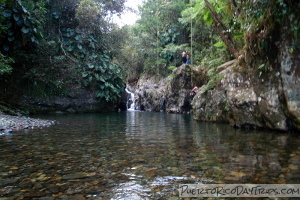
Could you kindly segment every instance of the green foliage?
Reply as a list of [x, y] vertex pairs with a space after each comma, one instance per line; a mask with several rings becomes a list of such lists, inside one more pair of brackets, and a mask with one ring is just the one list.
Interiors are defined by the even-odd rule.
[[250, 2], [246, 2], [242, 3], [238, 1], [236, 1], [238, 5], [241, 9], [239, 15], [235, 16], [235, 20], [239, 27], [241, 31], [245, 37], [245, 51], [247, 51], [247, 54], [251, 56], [250, 60], [258, 57], [258, 56], [269, 61], [274, 60], [274, 58], [270, 58], [267, 56], [272, 56], [272, 53], [276, 47], [274, 45], [277, 39], [276, 38], [279, 33], [281, 27], [286, 25], [286, 30], [292, 42], [291, 49], [296, 49], [299, 45], [299, 40], [300, 24], [299, 26], [300, 15], [299, 13], [300, 3], [286, 0], [272, 0], [268, 1], [264, 0], [260, 0], [255, 3]]
[[168, 69], [172, 71], [177, 68], [175, 67], [177, 66], [169, 66]]
[[125, 88], [125, 85], [122, 74], [122, 68], [115, 64], [111, 62], [111, 58], [107, 55], [94, 55], [93, 62], [88, 62], [82, 63], [83, 66], [82, 77], [84, 80], [84, 84], [87, 88], [87, 86], [96, 86], [96, 97], [104, 99], [108, 102], [117, 102]]
[[120, 67], [112, 62], [112, 60], [108, 52], [104, 49], [99, 48], [103, 42], [100, 37], [96, 34], [92, 34], [93, 31], [89, 31], [89, 34], [84, 34], [87, 33], [79, 29], [75, 30], [71, 29], [66, 29], [63, 33], [62, 43], [62, 47], [67, 53], [77, 64], [76, 64], [81, 73], [81, 77], [83, 78], [83, 86], [88, 87], [95, 88], [96, 92], [96, 97], [103, 99], [109, 102], [117, 102], [123, 91], [125, 86], [122, 75], [122, 71]]
[[[223, 23], [228, 29], [222, 33], [226, 36], [227, 32], [231, 33], [234, 42], [238, 48], [239, 53], [247, 55], [247, 61], [251, 63], [251, 59], [260, 58], [264, 59], [267, 64], [261, 65], [257, 69], [267, 72], [269, 70], [267, 62], [274, 60], [271, 56], [273, 55], [276, 48], [274, 44], [278, 39], [279, 31], [279, 27], [285, 26], [288, 34], [292, 39], [292, 44], [288, 51], [293, 52], [295, 48], [299, 47], [299, 27], [300, 15], [299, 13], [300, 3], [284, 0], [269, 0], [248, 1], [228, 0], [224, 1], [212, 0], [207, 0]], [[204, 0], [191, 0], [186, 9], [181, 12], [182, 16], [179, 20], [182, 24], [193, 23], [193, 37], [198, 38], [193, 41], [192, 45], [195, 50], [194, 55], [196, 63], [201, 65], [208, 73], [210, 80], [207, 85], [207, 89], [211, 89], [220, 79], [215, 72], [216, 67], [230, 58], [225, 44], [212, 28], [212, 25], [217, 26], [221, 26], [219, 21], [217, 22], [208, 8]]]
[[[124, 90], [125, 84], [122, 75], [122, 71], [120, 67], [112, 62], [112, 55], [109, 51], [109, 47], [107, 44], [109, 31], [107, 32], [109, 24], [104, 21], [102, 11], [102, 7], [95, 1], [89, 0], [85, 0], [80, 3], [78, 8], [76, 11], [76, 17], [80, 24], [74, 28], [61, 28], [61, 48], [67, 57], [74, 61], [77, 68], [81, 75], [82, 83], [84, 87], [89, 87], [96, 91], [96, 96], [100, 99], [104, 99], [109, 102], [117, 102]], [[98, 29], [100, 25], [101, 29]]]
[[77, 18], [79, 22], [79, 26], [81, 30], [90, 31], [94, 32], [100, 30], [98, 26], [103, 27], [105, 26], [105, 22], [102, 18], [103, 14], [102, 13], [102, 7], [96, 2], [92, 0], [84, 0], [82, 1], [81, 1], [76, 11], [76, 20]]
[[4, 75], [10, 74], [12, 72], [12, 68], [11, 65], [13, 62], [14, 61], [10, 58], [5, 57], [4, 55], [0, 53], [0, 77]]
[[277, 9], [276, 10], [272, 10], [274, 13], [277, 22], [282, 24], [284, 22], [289, 26], [287, 30], [288, 32], [291, 36], [292, 40], [292, 44], [291, 49], [295, 49], [297, 48], [299, 49], [300, 44], [299, 40], [300, 36], [300, 23], [299, 25], [300, 17], [299, 11], [300, 7], [300, 3], [298, 1], [298, 4], [294, 2], [281, 0], [276, 0], [278, 1], [275, 1]]
[[204, 89], [206, 91], [213, 89], [223, 78], [225, 76], [220, 76], [219, 74], [215, 74], [211, 76], [210, 75], [209, 80]]
[[220, 76], [216, 71], [217, 67], [224, 63], [224, 61], [227, 59], [221, 56], [220, 57], [216, 57], [218, 56], [213, 54], [210, 56], [208, 56], [203, 59], [200, 66], [206, 70], [206, 74], [208, 77], [209, 78], [208, 83], [207, 83], [205, 88], [204, 88], [206, 91], [212, 89], [218, 84], [221, 79], [222, 81], [223, 76]]
[[15, 0], [10, 3], [5, 4], [2, 8], [2, 13], [5, 18], [4, 23], [7, 28], [6, 34], [2, 40], [3, 44], [3, 50], [10, 53], [12, 55], [15, 49], [20, 48], [24, 46], [28, 43], [32, 43], [37, 45], [42, 38], [43, 40], [42, 28], [45, 21], [44, 16], [46, 12], [45, 8], [45, 1], [33, 2], [35, 1], [27, 1]]
[[136, 27], [130, 27], [124, 26], [120, 31], [121, 35], [119, 36], [121, 43], [119, 48], [117, 48], [117, 53], [116, 58], [124, 70], [125, 75], [128, 81], [132, 80], [136, 80], [138, 79], [140, 74], [142, 74], [144, 70], [144, 66], [145, 58], [148, 54], [147, 47], [146, 49], [143, 45], [145, 41], [141, 38], [136, 36]]
[[66, 85], [61, 81], [59, 81], [55, 80], [53, 76], [47, 76], [46, 79], [42, 80], [40, 76], [35, 76], [40, 74], [36, 73], [38, 72], [31, 71], [31, 73], [30, 78], [35, 78], [37, 79], [27, 79], [25, 83], [26, 83], [26, 86], [23, 86], [24, 89], [28, 89], [27, 92], [30, 95], [36, 97], [46, 98], [50, 98], [50, 99], [56, 96], [66, 96]]
[[118, 14], [123, 12], [124, 8], [124, 6], [125, 0], [95, 0], [95, 2], [97, 2], [103, 6], [104, 11], [105, 15], [108, 15], [109, 13], [114, 14]]
[[[229, 55], [226, 46], [223, 45], [224, 43], [216, 32], [211, 25], [213, 23], [213, 19], [211, 13], [205, 4], [204, 0], [191, 0], [189, 4], [186, 9], [181, 12], [181, 18], [178, 19], [181, 24], [190, 24], [187, 28], [191, 33], [192, 40], [191, 44], [193, 51], [193, 57], [192, 55], [193, 64], [197, 65], [206, 66], [210, 66], [210, 60], [219, 60], [221, 57], [225, 62], [229, 57]], [[214, 9], [219, 13], [217, 14], [224, 15], [226, 10], [227, 1], [216, 1], [214, 0], [209, 2], [214, 6]], [[229, 21], [229, 19], [226, 20]]]
[[170, 71], [167, 67], [181, 65], [181, 52], [184, 51], [187, 46], [188, 40], [188, 31], [186, 27], [177, 22], [181, 12], [186, 6], [183, 0], [160, 1], [152, 0], [142, 2], [144, 3], [140, 8], [141, 17], [134, 26], [129, 28], [127, 27], [123, 28], [127, 37], [122, 46], [121, 53], [117, 58], [128, 73], [126, 74], [127, 79], [134, 80], [138, 78], [143, 73], [151, 75], [162, 76], [166, 76]]
[[23, 109], [21, 110], [14, 106], [8, 104], [4, 102], [0, 101], [0, 112], [1, 112], [11, 115], [17, 115], [24, 114], [28, 115], [29, 114], [28, 111], [27, 111]]
[[223, 101], [223, 105], [224, 103], [225, 105], [224, 109], [228, 112], [230, 112], [231, 108], [231, 107], [227, 98], [226, 97]]
[[[108, 23], [109, 15], [121, 12], [124, 7], [124, 0], [66, 0], [62, 1], [50, 0], [44, 0], [40, 1], [32, 0], [9, 0], [0, 5], [0, 20], [1, 24], [0, 29], [1, 33], [6, 33], [0, 39], [3, 45], [3, 55], [13, 55], [15, 62], [13, 76], [18, 76], [18, 83], [23, 84], [22, 87], [31, 87], [32, 95], [42, 96], [46, 97], [58, 95], [64, 95], [67, 87], [85, 86], [94, 91], [99, 99], [104, 99], [110, 102], [116, 102], [125, 88], [122, 74], [123, 72], [119, 66], [113, 63], [113, 52], [117, 51], [112, 48], [117, 46], [117, 42], [114, 37], [115, 33], [111, 34], [112, 26]], [[10, 60], [3, 56], [0, 62], [1, 70], [1, 74], [8, 73], [13, 69], [9, 68]]]
[[[66, 0], [62, 1], [52, 0], [0, 0], [0, 39], [2, 46], [0, 53], [0, 76], [9, 74], [28, 81], [28, 85], [37, 87], [45, 95], [63, 93], [64, 86], [75, 84], [83, 86], [95, 91], [97, 97], [110, 101], [117, 101], [124, 88], [124, 76], [129, 80], [135, 81], [142, 74], [156, 75], [157, 77], [166, 76], [176, 67], [181, 65], [181, 52], [185, 50], [192, 55], [193, 64], [199, 65], [207, 72], [210, 79], [207, 88], [211, 88], [221, 79], [216, 74], [216, 67], [232, 58], [227, 48], [228, 44], [220, 38], [219, 34], [224, 36], [232, 35], [232, 40], [236, 45], [240, 53], [247, 52], [247, 55], [258, 56], [271, 60], [267, 55], [271, 54], [279, 34], [277, 28], [286, 25], [287, 35], [291, 37], [292, 43], [288, 50], [292, 53], [299, 47], [299, 32], [300, 27], [299, 4], [288, 0], [264, 0], [250, 1], [228, 0], [223, 1], [215, 0], [207, 0], [227, 29], [220, 34], [212, 26], [221, 26], [220, 22], [216, 23], [215, 18], [203, 0], [170, 0], [166, 1], [146, 0], [140, 8], [141, 17], [135, 26], [119, 29], [108, 22], [112, 14], [121, 13], [124, 8], [124, 0]], [[269, 71], [267, 61], [265, 65], [258, 66], [260, 70]]]
[[225, 43], [223, 42], [218, 42], [213, 45], [214, 46], [219, 48], [223, 48], [226, 47]]

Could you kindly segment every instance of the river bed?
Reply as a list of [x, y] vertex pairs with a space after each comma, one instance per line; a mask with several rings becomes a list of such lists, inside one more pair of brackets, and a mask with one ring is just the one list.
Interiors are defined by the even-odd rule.
[[132, 111], [128, 112], [97, 114], [60, 115], [51, 115], [37, 116], [44, 119], [55, 120], [59, 123], [49, 127], [33, 130], [27, 129], [0, 136], [0, 200], [15, 199], [42, 199], [46, 200], [63, 199], [128, 199], [132, 200], [149, 199], [164, 199], [171, 200], [178, 199], [179, 184], [192, 183], [206, 184], [211, 183], [241, 184], [245, 183], [270, 184], [295, 184], [300, 183], [300, 136], [292, 134], [278, 132], [237, 130], [225, 124], [206, 123], [194, 121], [191, 115], [186, 115]]

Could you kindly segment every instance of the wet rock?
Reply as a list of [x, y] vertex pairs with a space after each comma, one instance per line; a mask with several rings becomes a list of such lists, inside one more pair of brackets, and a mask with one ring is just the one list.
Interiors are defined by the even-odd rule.
[[40, 181], [45, 181], [50, 179], [50, 177], [48, 177], [44, 174], [41, 175], [35, 180]]
[[91, 187], [87, 189], [84, 190], [84, 193], [89, 194], [97, 194], [101, 193], [104, 189], [100, 188], [97, 186], [93, 187]]
[[[0, 196], [8, 195], [12, 195], [19, 192], [21, 189], [16, 187], [10, 186], [6, 186], [8, 187], [0, 188]], [[0, 199], [1, 200], [1, 197]]]
[[25, 180], [21, 182], [18, 184], [19, 187], [24, 188], [32, 188], [34, 185], [35, 184], [31, 181], [29, 180]]
[[146, 177], [149, 178], [154, 177], [155, 176], [158, 169], [159, 168], [152, 168], [145, 170]]
[[73, 195], [68, 197], [67, 199], [70, 200], [85, 200], [86, 199], [83, 195], [77, 194], [78, 195]]
[[171, 113], [186, 113], [190, 112], [192, 108], [191, 103], [192, 98], [190, 96], [189, 92], [195, 85], [199, 86], [203, 85], [206, 81], [206, 76], [201, 71], [192, 68], [188, 65], [182, 65], [174, 70], [171, 77], [165, 78], [158, 81], [154, 78], [151, 78], [147, 76], [141, 77], [132, 90], [135, 94], [135, 103], [136, 107], [140, 110], [160, 112], [161, 111], [165, 111]]
[[228, 122], [229, 116], [229, 112], [225, 109], [227, 104], [226, 98], [226, 94], [224, 90], [216, 89], [212, 91], [207, 91], [205, 90], [205, 86], [204, 86], [200, 88], [198, 93], [194, 98], [192, 102], [194, 118], [197, 120], [206, 121], [224, 122]]
[[290, 52], [290, 42], [288, 36], [284, 34], [282, 34], [281, 42], [278, 46], [280, 50], [280, 56], [277, 57], [280, 63], [280, 69], [276, 72], [281, 79], [282, 83], [282, 86], [279, 91], [283, 96], [285, 103], [285, 107], [289, 117], [289, 126], [292, 126], [300, 130], [300, 97], [299, 93], [300, 89], [300, 52], [296, 51]]
[[14, 179], [3, 180], [5, 181], [0, 181], [0, 187], [9, 186], [7, 185], [12, 185], [19, 181], [19, 179], [17, 178], [12, 178]]
[[7, 134], [17, 130], [25, 129], [42, 127], [54, 125], [56, 122], [52, 120], [46, 120], [33, 118], [22, 116], [15, 116], [0, 114], [0, 127], [4, 134]]
[[20, 102], [15, 102], [18, 104], [34, 113], [58, 113], [56, 114], [63, 113], [83, 113], [115, 111], [116, 109], [115, 105], [111, 105], [104, 100], [98, 101], [100, 100], [96, 98], [95, 91], [91, 91], [77, 87], [79, 88], [74, 87], [69, 89], [67, 96], [62, 97], [56, 96], [49, 98], [44, 98], [34, 97], [31, 95], [23, 95]]
[[87, 174], [83, 173], [76, 173], [72, 174], [64, 175], [62, 178], [62, 180], [66, 180], [79, 179], [87, 178], [89, 176]]
[[8, 129], [4, 130], [4, 133], [12, 133], [14, 131], [11, 129]]
[[47, 185], [47, 189], [52, 193], [57, 193], [62, 192], [68, 189], [70, 187], [66, 184], [60, 185], [56, 185], [52, 184], [51, 185]]
[[35, 191], [26, 193], [25, 194], [24, 196], [27, 198], [33, 198], [46, 196], [48, 193], [44, 191]]
[[[287, 113], [285, 107], [289, 107], [289, 103], [285, 104], [285, 101], [282, 101], [284, 93], [296, 93], [294, 92], [289, 92], [290, 89], [280, 87], [282, 86], [281, 79], [273, 72], [266, 74], [246, 66], [241, 66], [238, 61], [231, 61], [219, 68], [219, 75], [223, 78], [217, 83], [213, 89], [207, 90], [205, 89], [206, 85], [202, 87], [193, 99], [192, 103], [193, 109], [193, 115], [196, 120], [204, 121], [227, 122], [233, 126], [247, 129], [258, 128], [267, 128], [284, 131], [290, 130], [292, 126], [297, 127], [299, 112], [300, 114], [300, 104], [296, 105], [295, 101], [299, 101], [298, 96], [293, 95], [297, 98], [291, 104], [295, 105], [290, 107], [290, 114]], [[295, 88], [290, 82], [289, 84], [289, 88]], [[297, 116], [291, 119], [291, 115]]]
[[43, 197], [39, 198], [39, 200], [55, 200], [55, 198], [53, 197]]

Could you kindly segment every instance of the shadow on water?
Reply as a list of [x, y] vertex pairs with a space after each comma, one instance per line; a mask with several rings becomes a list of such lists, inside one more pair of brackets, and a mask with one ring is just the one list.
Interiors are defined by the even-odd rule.
[[40, 118], [46, 118], [58, 120], [59, 124], [43, 129], [21, 131], [0, 137], [0, 198], [32, 199], [172, 199], [178, 196], [178, 183], [255, 183], [264, 184], [299, 183], [300, 175], [299, 171], [300, 159], [299, 136], [273, 132], [249, 131], [236, 130], [227, 125], [222, 124], [202, 123], [194, 121], [190, 115], [183, 115], [134, 111], [127, 112], [104, 114], [56, 115], [38, 116]]

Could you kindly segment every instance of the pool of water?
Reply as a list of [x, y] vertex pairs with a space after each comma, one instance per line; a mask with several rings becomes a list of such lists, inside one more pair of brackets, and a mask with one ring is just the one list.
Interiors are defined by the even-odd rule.
[[226, 183], [293, 184], [300, 183], [300, 137], [292, 134], [276, 132], [236, 130], [229, 126], [224, 124], [205, 123], [194, 121], [190, 115], [143, 112], [127, 112], [99, 114], [53, 115], [37, 116], [40, 118], [57, 120], [59, 123], [50, 127], [34, 130], [26, 130], [0, 136], [0, 199], [95, 199], [170, 199], [178, 199], [178, 184], [185, 183]]

